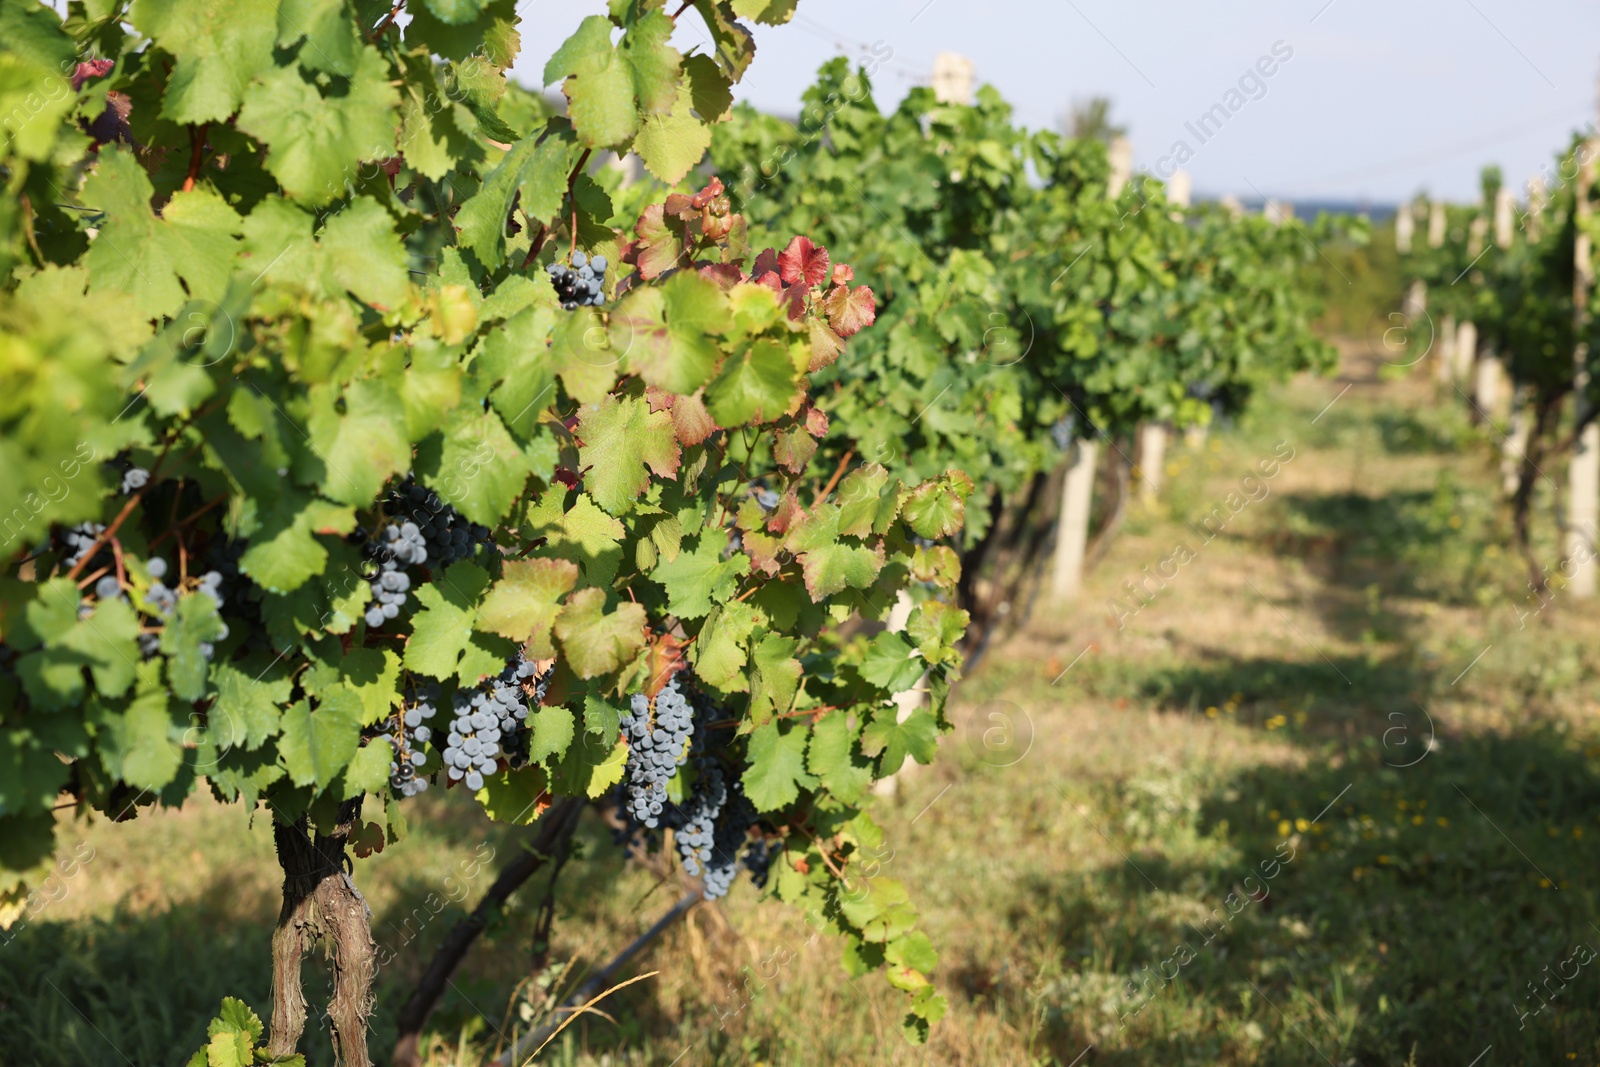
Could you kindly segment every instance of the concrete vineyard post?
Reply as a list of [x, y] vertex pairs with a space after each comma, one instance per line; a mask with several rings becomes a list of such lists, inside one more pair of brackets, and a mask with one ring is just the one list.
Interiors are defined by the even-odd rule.
[[1159, 423], [1148, 423], [1140, 428], [1139, 468], [1141, 498], [1148, 503], [1154, 503], [1159, 496], [1164, 472], [1167, 432], [1166, 425]]
[[[897, 708], [897, 723], [905, 723], [922, 703], [928, 692], [928, 671], [924, 672], [912, 688], [894, 694], [892, 698]], [[904, 633], [915, 605], [907, 591], [902, 589], [898, 593], [887, 619], [885, 629], [891, 633]], [[888, 797], [897, 796], [900, 778], [917, 765], [914, 760], [907, 760], [900, 770], [874, 783], [872, 790], [874, 795]]]
[[1491, 350], [1487, 350], [1477, 362], [1474, 383], [1475, 416], [1486, 422], [1493, 422], [1499, 406], [1499, 400], [1501, 376], [1501, 363], [1497, 355]]
[[1509, 498], [1515, 493], [1518, 486], [1522, 463], [1530, 437], [1532, 423], [1526, 387], [1518, 386], [1513, 392], [1509, 431], [1502, 443], [1502, 454], [1500, 468], [1503, 494]]
[[1457, 339], [1457, 327], [1454, 315], [1444, 315], [1434, 338], [1436, 349], [1436, 378], [1442, 384], [1449, 384], [1452, 380]]
[[1428, 231], [1428, 243], [1430, 247], [1437, 248], [1442, 246], [1445, 239], [1447, 227], [1447, 219], [1445, 205], [1441, 202], [1436, 201], [1429, 206]]
[[932, 83], [936, 100], [942, 104], [971, 105], [973, 101], [974, 63], [966, 56], [952, 52], [940, 52], [935, 56], [933, 68]]
[[1478, 338], [1476, 324], [1468, 320], [1458, 324], [1456, 334], [1454, 378], [1458, 383], [1466, 383], [1471, 375], [1477, 356]]
[[1110, 169], [1110, 176], [1108, 182], [1108, 194], [1110, 198], [1115, 199], [1132, 178], [1133, 166], [1133, 146], [1127, 138], [1118, 136], [1111, 141], [1108, 150]]
[[1395, 215], [1395, 236], [1397, 252], [1403, 255], [1410, 254], [1414, 235], [1414, 221], [1410, 212], [1406, 207], [1402, 207]]
[[1060, 521], [1054, 559], [1053, 595], [1059, 603], [1075, 600], [1081, 591], [1083, 564], [1087, 545], [1093, 487], [1098, 449], [1094, 441], [1082, 440], [1075, 443], [1073, 458], [1064, 475]]
[[[1565, 571], [1570, 574], [1570, 592], [1575, 598], [1592, 599], [1596, 591], [1595, 531], [1600, 518], [1600, 422], [1591, 421], [1578, 436], [1570, 463], [1567, 524], [1565, 539]], [[1573, 355], [1574, 415], [1579, 422], [1591, 415], [1586, 397], [1589, 381], [1587, 368], [1588, 344], [1582, 339], [1589, 325], [1587, 304], [1594, 281], [1591, 239], [1586, 230], [1591, 210], [1590, 195], [1594, 177], [1593, 142], [1585, 142], [1580, 148], [1575, 204], [1577, 227], [1574, 256], [1573, 322], [1576, 339]]]
[[1503, 250], [1511, 247], [1514, 232], [1513, 219], [1514, 200], [1508, 188], [1502, 187], [1497, 192], [1494, 205], [1494, 232], [1496, 245]]

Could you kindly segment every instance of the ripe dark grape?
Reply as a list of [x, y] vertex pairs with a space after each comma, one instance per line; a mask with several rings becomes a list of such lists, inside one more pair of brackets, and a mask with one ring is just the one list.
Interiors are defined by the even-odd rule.
[[623, 790], [627, 809], [633, 819], [648, 828], [657, 828], [668, 800], [666, 786], [684, 760], [686, 743], [693, 732], [692, 709], [673, 678], [657, 695], [654, 705], [643, 692], [631, 697], [631, 710], [620, 722], [629, 745]]
[[1076, 419], [1074, 415], [1068, 415], [1053, 424], [1050, 431], [1053, 442], [1059, 450], [1065, 451], [1071, 447], [1074, 438]]
[[[397, 617], [406, 604], [413, 581], [404, 568], [429, 564], [440, 568], [472, 555], [491, 538], [489, 528], [470, 522], [431, 490], [417, 483], [410, 474], [402, 483], [384, 496], [380, 507], [389, 520], [366, 545], [366, 554], [378, 562], [378, 570], [368, 576], [372, 600], [364, 615], [369, 627], [376, 628]], [[357, 537], [367, 539], [367, 530], [357, 530]]]
[[409, 797], [427, 790], [429, 782], [418, 769], [428, 763], [427, 751], [417, 746], [430, 740], [433, 734], [426, 722], [436, 715], [439, 691], [437, 685], [429, 683], [410, 693], [403, 709], [386, 721], [387, 732], [379, 736], [390, 743], [394, 756], [391, 765], [391, 787], [404, 796]]
[[525, 746], [525, 723], [530, 707], [542, 703], [552, 671], [540, 675], [535, 665], [519, 652], [500, 673], [469, 690], [458, 690], [453, 697], [453, 716], [443, 749], [443, 760], [448, 780], [462, 782], [474, 792], [483, 787], [484, 776], [498, 771], [502, 757], [508, 764], [517, 762], [516, 756]]
[[131, 467], [123, 472], [120, 488], [121, 495], [128, 496], [142, 489], [148, 484], [150, 473], [147, 469], [136, 467]]
[[604, 293], [605, 274], [608, 262], [602, 254], [591, 258], [581, 251], [576, 251], [572, 254], [570, 266], [557, 263], [550, 264], [547, 269], [559, 300], [565, 310], [571, 311], [580, 306], [600, 306], [605, 302]]
[[[749, 843], [749, 832], [760, 816], [743, 792], [740, 783], [724, 769], [723, 757], [729, 736], [708, 728], [722, 713], [705, 701], [690, 709], [691, 717], [684, 729], [662, 730], [663, 700], [670, 725], [677, 728], [682, 714], [679, 704], [690, 705], [676, 678], [656, 697], [654, 725], [649, 722], [650, 704], [641, 693], [633, 697], [633, 711], [621, 721], [630, 747], [625, 779], [617, 792], [625, 823], [615, 836], [630, 851], [641, 839], [658, 846], [662, 829], [671, 829], [685, 872], [702, 877], [704, 897], [714, 900], [726, 894], [737, 873], [741, 854], [755, 884], [763, 885], [774, 854], [764, 839]], [[687, 796], [677, 805], [667, 799], [666, 784], [684, 761], [682, 747], [672, 741], [675, 736], [694, 738]]]
[[92, 548], [105, 529], [103, 524], [89, 522], [79, 524], [64, 530], [60, 536], [61, 544], [72, 553], [66, 558], [66, 565], [69, 569], [77, 565]]

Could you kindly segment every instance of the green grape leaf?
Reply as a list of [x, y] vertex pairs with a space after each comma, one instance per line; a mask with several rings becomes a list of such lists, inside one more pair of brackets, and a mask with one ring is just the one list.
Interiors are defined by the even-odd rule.
[[808, 753], [808, 769], [819, 778], [820, 784], [843, 804], [854, 804], [865, 796], [873, 778], [873, 765], [858, 756], [855, 749], [855, 738], [843, 713], [833, 713], [825, 716], [813, 725]]
[[605, 612], [606, 594], [600, 589], [583, 589], [571, 595], [554, 625], [555, 635], [561, 643], [567, 664], [579, 678], [588, 679], [614, 671], [634, 658], [644, 646], [646, 615], [643, 607], [634, 603], [622, 603], [611, 615]]
[[464, 560], [451, 565], [437, 580], [414, 588], [415, 595], [424, 608], [412, 618], [413, 632], [406, 646], [403, 661], [406, 669], [435, 679], [444, 680], [457, 674], [460, 658], [470, 644], [478, 600], [489, 581], [489, 575], [474, 563]]
[[694, 102], [691, 86], [685, 85], [680, 91], [670, 112], [646, 116], [642, 121], [632, 146], [649, 171], [670, 186], [679, 182], [700, 162], [711, 142], [711, 128], [693, 114]]
[[880, 944], [905, 935], [913, 929], [916, 921], [916, 911], [903, 883], [894, 878], [880, 877], [865, 881], [865, 892], [852, 892], [841, 896], [839, 906], [844, 917], [860, 930], [866, 941]]
[[623, 523], [602, 511], [586, 494], [578, 494], [570, 509], [563, 511], [563, 494], [551, 492], [544, 494], [530, 506], [528, 514], [528, 536], [532, 539], [542, 537], [548, 539], [542, 553], [579, 564], [584, 586], [608, 587], [620, 568], [622, 557], [620, 543], [626, 532]]
[[411, 465], [411, 445], [404, 431], [404, 410], [398, 394], [385, 382], [372, 380], [353, 382], [341, 391], [329, 384], [313, 386], [309, 392], [310, 412], [305, 424], [311, 447], [328, 470], [321, 480], [324, 493], [336, 502], [360, 506], [373, 500], [391, 476], [405, 472]]
[[389, 790], [390, 768], [395, 752], [388, 742], [375, 738], [359, 749], [344, 770], [342, 799], [350, 800], [365, 793], [385, 794]]
[[423, 0], [425, 7], [442, 22], [454, 25], [465, 23], [477, 18], [481, 13], [483, 6], [482, 0]]
[[276, 7], [247, 0], [209, 0], [203, 3], [169, 3], [162, 0], [135, 0], [129, 12], [130, 21], [176, 57], [160, 110], [163, 117], [181, 125], [226, 120], [238, 110], [252, 80], [274, 69], [272, 46], [278, 35]]
[[343, 0], [279, 0], [277, 6], [278, 48], [291, 48], [303, 39], [306, 43], [295, 58], [305, 68], [348, 77], [355, 69], [358, 51], [363, 47], [363, 41], [349, 5]]
[[915, 656], [913, 648], [898, 634], [884, 631], [874, 636], [868, 645], [866, 655], [859, 668], [862, 677], [875, 686], [888, 692], [901, 692], [916, 683], [926, 666], [925, 662]]
[[885, 949], [886, 962], [908, 968], [925, 975], [930, 974], [937, 968], [939, 956], [928, 936], [920, 931], [913, 931], [890, 942]]
[[[407, 48], [422, 47], [449, 60], [464, 61], [480, 50], [499, 69], [510, 66], [520, 45], [514, 28], [518, 18], [516, 0], [478, 0], [479, 13], [463, 21], [451, 22], [437, 16], [426, 3], [406, 9], [411, 20], [403, 32]], [[457, 0], [452, 11], [458, 18], [472, 0]]]
[[627, 366], [649, 384], [675, 394], [692, 394], [712, 378], [721, 354], [714, 339], [727, 328], [727, 301], [718, 285], [694, 272], [682, 270], [661, 285], [636, 287], [627, 294], [611, 318], [611, 348], [625, 354]]
[[330, 293], [347, 291], [368, 304], [387, 309], [397, 308], [405, 299], [409, 289], [408, 256], [390, 215], [374, 200], [359, 197], [349, 206], [329, 218], [320, 236], [319, 245], [327, 278], [323, 291]]
[[107, 291], [132, 295], [146, 314], [159, 317], [175, 311], [191, 297], [215, 302], [221, 300], [236, 257], [240, 218], [215, 192], [203, 187], [173, 195], [159, 218], [152, 214], [148, 203], [155, 193], [145, 172], [128, 149], [107, 147], [100, 152], [94, 171], [83, 185], [82, 202], [105, 213], [105, 221], [83, 259], [89, 272], [91, 292]]
[[745, 794], [760, 812], [776, 811], [796, 802], [801, 787], [814, 788], [819, 780], [805, 769], [807, 731], [797, 728], [784, 732], [776, 721], [757, 728], [750, 736], [748, 746], [748, 765], [741, 780]]
[[529, 474], [526, 458], [495, 412], [464, 406], [454, 412], [443, 431], [420, 447], [414, 467], [420, 479], [471, 521], [493, 527], [521, 496]]
[[593, 15], [584, 18], [576, 32], [568, 38], [546, 64], [543, 75], [545, 86], [564, 78], [563, 91], [569, 102], [569, 113], [577, 133], [587, 146], [604, 148], [619, 145], [631, 139], [638, 128], [632, 81], [626, 64], [611, 43], [611, 22], [603, 16]]
[[897, 721], [897, 709], [892, 705], [878, 710], [872, 722], [862, 728], [861, 745], [864, 754], [879, 759], [879, 776], [886, 776], [897, 772], [908, 755], [923, 764], [930, 763], [937, 750], [938, 727], [933, 714], [924, 708], [917, 709], [903, 722]]
[[730, 81], [712, 57], [702, 54], [687, 56], [683, 61], [683, 69], [688, 85], [693, 108], [704, 123], [716, 123], [726, 118], [731, 109], [733, 101]]
[[[839, 484], [837, 499], [839, 510], [839, 534], [866, 537], [877, 531], [876, 526], [885, 495], [884, 490], [889, 481], [887, 470], [879, 464], [870, 464], [850, 472]], [[894, 502], [897, 493], [888, 493], [888, 499]]]
[[707, 408], [719, 426], [732, 427], [773, 421], [797, 407], [801, 394], [796, 381], [796, 371], [786, 346], [769, 339], [758, 339], [743, 352], [728, 359], [717, 377], [706, 389]]
[[580, 411], [577, 433], [582, 442], [579, 452], [586, 490], [602, 508], [614, 515], [625, 515], [648, 486], [651, 472], [664, 479], [676, 475], [681, 454], [669, 413], [650, 411], [647, 401], [636, 397], [617, 398], [608, 396]]
[[973, 485], [971, 479], [962, 471], [948, 471], [945, 475], [902, 492], [900, 511], [901, 517], [919, 537], [935, 539], [951, 536], [959, 530], [964, 522], [966, 498], [972, 493]]
[[[28, 160], [42, 161], [48, 158], [62, 129], [63, 120], [73, 109], [75, 100], [69, 83], [60, 70], [35, 62], [27, 54], [0, 50], [0, 106], [6, 116], [4, 140], [0, 142], [8, 152]], [[4, 11], [16, 12], [29, 10], [23, 4], [5, 6]], [[72, 64], [69, 58], [66, 69], [70, 71]]]
[[599, 747], [598, 751], [606, 757], [596, 763], [597, 746], [586, 743], [573, 744], [568, 747], [565, 759], [551, 771], [551, 790], [559, 795], [583, 795], [593, 798], [600, 797], [622, 780], [626, 768], [627, 746], [619, 740], [608, 750]]
[[502, 574], [483, 600], [476, 626], [527, 646], [528, 654], [534, 658], [545, 658], [555, 654], [551, 639], [551, 628], [559, 612], [561, 599], [576, 586], [579, 568], [571, 561], [560, 559], [507, 560], [502, 567]]
[[715, 604], [729, 600], [737, 588], [739, 579], [749, 572], [749, 558], [741, 553], [722, 559], [728, 538], [724, 530], [713, 528], [700, 535], [693, 550], [680, 553], [675, 560], [658, 564], [650, 577], [668, 593], [668, 611], [684, 620], [699, 618], [708, 614]]
[[731, 0], [731, 6], [734, 13], [742, 18], [748, 18], [760, 23], [776, 26], [786, 24], [793, 17], [798, 0]]
[[697, 678], [703, 683], [726, 693], [749, 691], [749, 682], [743, 670], [748, 660], [746, 647], [755, 628], [767, 621], [761, 612], [746, 602], [732, 601], [712, 610], [691, 651]]
[[296, 66], [273, 68], [247, 90], [237, 118], [238, 127], [268, 145], [265, 167], [291, 197], [313, 207], [341, 198], [355, 185], [362, 162], [393, 157], [397, 138], [399, 93], [390, 82], [387, 62], [373, 50], [362, 48], [345, 91], [325, 97], [314, 84], [304, 79]]
[[316, 540], [316, 534], [345, 534], [354, 527], [354, 510], [314, 499], [303, 492], [285, 492], [273, 501], [271, 509], [260, 517], [261, 527], [250, 537], [250, 546], [240, 558], [240, 569], [268, 591], [282, 593], [292, 591], [323, 571], [328, 557], [328, 550]]
[[288, 670], [279, 659], [269, 659], [262, 655], [238, 662], [220, 661], [211, 667], [211, 681], [217, 695], [207, 713], [207, 736], [223, 751], [239, 748], [249, 751], [256, 749], [277, 732], [281, 715], [280, 708], [290, 702], [293, 687]]
[[750, 692], [750, 718], [757, 724], [767, 722], [774, 715], [787, 711], [797, 694], [802, 668], [800, 662], [792, 656], [798, 644], [798, 639], [767, 634], [751, 649]]
[[538, 708], [529, 717], [527, 721], [533, 735], [529, 743], [529, 761], [539, 763], [547, 762], [553, 757], [558, 760], [565, 755], [575, 736], [575, 726], [573, 713], [564, 708], [552, 706]]
[[155, 790], [163, 788], [176, 777], [183, 761], [183, 749], [174, 735], [177, 731], [166, 692], [158, 691], [139, 693], [121, 716], [112, 716], [109, 740], [102, 738], [99, 745], [102, 758], [108, 771], [121, 780], [137, 788]]
[[203, 593], [189, 593], [178, 598], [176, 609], [163, 628], [160, 641], [161, 653], [168, 658], [168, 681], [174, 695], [185, 701], [199, 700], [206, 692], [210, 656], [200, 647], [220, 639], [224, 626], [214, 599]]
[[484, 787], [476, 796], [491, 820], [518, 825], [526, 825], [537, 821], [543, 813], [539, 806], [549, 784], [544, 770], [536, 764], [487, 776]]
[[277, 746], [292, 781], [299, 786], [315, 785], [320, 789], [327, 786], [350, 763], [360, 745], [361, 703], [358, 694], [344, 687], [334, 687], [324, 693], [317, 708], [312, 710], [307, 700], [298, 701], [283, 712]]
[[566, 131], [558, 131], [547, 137], [530, 137], [517, 141], [486, 177], [476, 193], [465, 201], [454, 219], [462, 246], [473, 251], [484, 266], [495, 270], [505, 261], [506, 245], [505, 231], [514, 201], [520, 192], [519, 209], [534, 223], [550, 223], [561, 210], [569, 178], [583, 151]]
[[70, 775], [70, 768], [26, 729], [15, 727], [0, 733], [0, 817], [24, 814], [42, 810], [49, 811]]

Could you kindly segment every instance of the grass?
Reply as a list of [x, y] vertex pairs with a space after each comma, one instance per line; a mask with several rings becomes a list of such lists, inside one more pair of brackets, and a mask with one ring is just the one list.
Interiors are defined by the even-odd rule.
[[[1600, 864], [1600, 739], [1592, 612], [1557, 593], [1536, 614], [1508, 541], [1489, 440], [1421, 378], [1385, 381], [1351, 352], [1345, 380], [1297, 382], [1197, 449], [1176, 447], [1163, 504], [1132, 516], [1075, 610], [1040, 613], [961, 687], [938, 762], [907, 774], [878, 811], [888, 839], [881, 866], [915, 888], [952, 1010], [924, 1051], [897, 1036], [897, 994], [878, 979], [848, 980], [837, 948], [743, 882], [723, 905], [700, 907], [641, 963], [659, 971], [572, 1026], [541, 1061], [577, 1065], [767, 1064], [1488, 1065], [1600, 1063], [1600, 966], [1576, 966], [1575, 945], [1600, 946], [1594, 869]], [[178, 1064], [198, 1045], [219, 997], [239, 994], [263, 1011], [278, 878], [265, 819], [194, 800], [127, 825], [69, 824], [63, 853], [93, 856], [0, 952], [0, 1064]], [[357, 865], [379, 940], [396, 951], [381, 975], [373, 1048], [386, 1061], [397, 1009], [451, 920], [486, 888], [497, 856], [523, 840], [436, 791], [413, 802], [412, 837]], [[578, 969], [609, 956], [669, 905], [678, 890], [621, 861], [598, 821], [582, 826], [584, 854], [559, 884], [553, 957]], [[430, 1063], [469, 1064], [534, 1014], [511, 994], [526, 971], [538, 882], [526, 889], [467, 962], [431, 1027]], [[1256, 465], [1283, 441], [1295, 450], [1270, 479]], [[306, 1039], [313, 1064], [330, 1061], [325, 1036]], [[1179, 544], [1193, 557], [1158, 577]]]

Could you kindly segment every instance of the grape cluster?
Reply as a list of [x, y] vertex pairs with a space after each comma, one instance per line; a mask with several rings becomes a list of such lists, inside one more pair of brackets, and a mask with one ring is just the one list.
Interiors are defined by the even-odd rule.
[[129, 496], [145, 487], [149, 483], [150, 472], [146, 469], [134, 465], [122, 472], [120, 492], [124, 496]]
[[1052, 425], [1050, 431], [1053, 442], [1059, 450], [1065, 451], [1070, 448], [1074, 440], [1076, 419], [1075, 415], [1067, 415]]
[[441, 568], [473, 554], [490, 539], [490, 530], [479, 524], [471, 523], [433, 491], [417, 483], [411, 474], [382, 498], [381, 509], [391, 521], [382, 527], [377, 537], [369, 539], [368, 531], [358, 528], [354, 536], [367, 542], [366, 554], [377, 562], [380, 569], [368, 576], [373, 602], [364, 615], [369, 627], [376, 628], [397, 617], [406, 604], [412, 581], [404, 568], [432, 563]]
[[71, 553], [66, 560], [66, 565], [69, 569], [77, 565], [94, 546], [105, 529], [104, 524], [86, 522], [71, 527], [62, 532], [60, 539], [62, 543]]
[[[702, 878], [704, 897], [715, 900], [726, 894], [736, 876], [741, 856], [756, 885], [763, 886], [775, 853], [766, 840], [748, 841], [750, 829], [759, 822], [759, 813], [744, 794], [740, 782], [726, 773], [723, 758], [728, 736], [709, 729], [721, 712], [703, 701], [693, 709], [687, 723], [680, 726], [683, 706], [689, 703], [676, 678], [656, 697], [654, 726], [650, 725], [650, 703], [641, 693], [633, 698], [633, 712], [621, 720], [630, 748], [625, 781], [618, 789], [618, 800], [625, 818], [616, 838], [631, 852], [643, 837], [654, 847], [662, 830], [671, 829], [686, 873]], [[683, 745], [673, 739], [681, 735], [684, 741], [694, 737], [689, 792], [680, 805], [667, 801], [665, 784], [683, 762]], [[664, 709], [671, 731], [663, 727]]]
[[583, 251], [576, 251], [571, 255], [571, 266], [552, 262], [547, 269], [563, 309], [570, 311], [580, 306], [601, 306], [605, 301], [603, 293], [607, 260], [603, 255], [588, 257]]
[[535, 665], [519, 652], [497, 676], [485, 680], [472, 690], [456, 692], [453, 702], [454, 716], [444, 749], [443, 760], [449, 781], [464, 781], [467, 788], [475, 792], [483, 787], [484, 775], [495, 773], [502, 754], [509, 764], [522, 747], [524, 727], [530, 704], [528, 686], [533, 688], [531, 703], [535, 706], [542, 703], [552, 671], [539, 674]]
[[747, 844], [749, 831], [756, 823], [759, 817], [753, 805], [735, 783], [731, 796], [720, 812], [715, 827], [710, 853], [705, 862], [702, 878], [705, 898], [716, 899], [725, 896], [737, 874], [740, 853]]
[[625, 775], [625, 802], [630, 818], [648, 828], [657, 828], [668, 800], [666, 785], [684, 759], [686, 743], [693, 732], [692, 709], [673, 678], [658, 694], [654, 702], [653, 723], [651, 700], [641, 692], [631, 697], [631, 712], [622, 718], [621, 725], [629, 744]]
[[439, 690], [435, 684], [429, 683], [409, 694], [405, 707], [386, 722], [387, 732], [378, 736], [390, 744], [394, 754], [391, 764], [390, 785], [406, 798], [427, 790], [429, 782], [416, 770], [427, 762], [427, 752], [417, 746], [432, 739], [431, 728], [425, 723], [436, 715]]
[[469, 521], [454, 508], [446, 503], [432, 490], [417, 483], [411, 474], [404, 481], [385, 496], [382, 506], [384, 513], [403, 527], [408, 521], [416, 526], [427, 558], [412, 561], [419, 564], [430, 561], [442, 567], [473, 555], [480, 546], [488, 542], [491, 533], [487, 527]]

